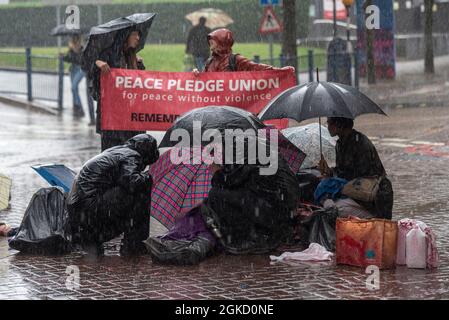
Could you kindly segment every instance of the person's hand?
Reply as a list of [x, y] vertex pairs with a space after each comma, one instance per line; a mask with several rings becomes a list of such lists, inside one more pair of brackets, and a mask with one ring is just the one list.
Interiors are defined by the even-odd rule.
[[210, 166], [210, 169], [209, 170], [213, 173], [211, 174], [215, 174], [218, 171], [222, 169], [222, 166], [218, 164], [214, 163]]
[[107, 73], [111, 71], [110, 68], [110, 67], [106, 62], [99, 60], [96, 61], [96, 66], [100, 69], [102, 73]]
[[143, 58], [139, 56], [136, 56], [136, 59], [138, 63], [143, 63]]
[[324, 176], [330, 176], [331, 174], [331, 170], [328, 165], [322, 154], [318, 166], [320, 173]]
[[290, 71], [295, 72], [295, 68], [291, 66], [284, 66], [286, 67], [282, 67], [281, 70], [286, 70]]
[[194, 68], [192, 71], [195, 77], [199, 76], [200, 72], [197, 68]]
[[0, 226], [0, 236], [7, 237], [8, 233], [11, 229], [11, 228], [8, 224], [4, 223], [1, 223]]

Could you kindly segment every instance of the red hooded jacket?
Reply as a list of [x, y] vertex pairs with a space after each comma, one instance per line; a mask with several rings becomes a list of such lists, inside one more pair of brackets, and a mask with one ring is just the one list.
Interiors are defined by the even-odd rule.
[[[232, 32], [227, 29], [223, 28], [211, 32], [208, 36], [208, 40], [212, 39], [217, 42], [218, 48], [212, 52], [212, 55], [206, 64], [205, 68], [205, 72], [215, 72], [230, 71], [229, 60], [232, 53], [232, 46], [234, 42]], [[235, 62], [235, 71], [251, 71], [274, 70], [282, 70], [279, 68], [273, 67], [269, 65], [256, 63], [248, 59], [241, 55], [237, 54]]]

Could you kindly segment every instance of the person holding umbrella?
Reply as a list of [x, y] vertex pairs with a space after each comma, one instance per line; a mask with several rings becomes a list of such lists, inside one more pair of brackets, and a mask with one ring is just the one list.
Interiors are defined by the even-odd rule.
[[100, 79], [100, 74], [110, 72], [111, 68], [119, 68], [145, 70], [142, 58], [137, 56], [137, 52], [143, 49], [148, 32], [155, 14], [153, 13], [141, 13], [113, 20], [109, 22], [91, 29], [88, 42], [83, 52], [84, 62], [83, 69], [88, 71], [89, 86], [91, 94], [94, 99], [98, 101], [97, 108], [97, 131], [101, 136], [101, 150], [103, 151], [114, 146], [121, 145], [134, 136], [145, 132], [137, 131], [123, 131], [101, 130], [101, 112]]
[[[338, 83], [317, 81], [289, 88], [272, 100], [259, 114], [259, 118], [263, 121], [273, 119], [291, 118], [299, 122], [307, 119], [328, 117], [328, 129], [331, 136], [339, 136], [336, 146], [336, 167], [331, 170], [323, 156], [319, 162], [318, 166], [324, 178], [333, 177], [341, 178], [349, 181], [342, 189], [341, 193], [354, 199], [376, 217], [388, 219], [392, 219], [393, 197], [393, 189], [375, 147], [367, 137], [353, 128], [355, 118], [363, 114], [374, 113], [386, 115], [380, 107], [368, 97], [353, 87]], [[322, 146], [320, 142], [320, 154], [322, 155]]]
[[85, 75], [81, 68], [82, 50], [82, 45], [81, 36], [78, 34], [72, 36], [68, 44], [69, 49], [67, 53], [63, 58], [64, 61], [70, 63], [70, 68], [69, 68], [71, 83], [71, 88], [73, 100], [73, 115], [76, 117], [84, 117], [84, 111], [82, 105], [81, 99], [79, 93], [79, 85], [81, 81]]
[[375, 203], [359, 200], [360, 204], [371, 213], [378, 217], [387, 218], [391, 219], [393, 203], [393, 191], [391, 183], [386, 177], [386, 172], [375, 147], [367, 136], [353, 128], [354, 122], [352, 119], [337, 117], [329, 117], [327, 120], [328, 129], [331, 136], [339, 136], [335, 147], [336, 153], [336, 167], [330, 168], [326, 160], [322, 157], [318, 165], [319, 170], [324, 177], [336, 177], [351, 181], [358, 178], [369, 177], [381, 177]]
[[[69, 29], [62, 23], [51, 30], [50, 35], [59, 37], [64, 36], [69, 36], [70, 38], [68, 45], [69, 51], [64, 55], [62, 55], [64, 61], [70, 64], [69, 72], [70, 72], [71, 87], [73, 102], [73, 114], [75, 118], [79, 118], [84, 117], [84, 112], [79, 92], [79, 85], [85, 75], [85, 74], [81, 68], [82, 60], [82, 52], [83, 48], [82, 43], [82, 35], [86, 33], [87, 29]], [[89, 125], [95, 125], [94, 105], [93, 100], [88, 93], [87, 97], [90, 119]]]
[[202, 16], [199, 20], [199, 24], [195, 26], [189, 31], [187, 39], [186, 48], [185, 53], [193, 55], [195, 65], [197, 69], [202, 71], [204, 69], [205, 63], [209, 57], [210, 53], [207, 36], [212, 30], [206, 26], [206, 18]]

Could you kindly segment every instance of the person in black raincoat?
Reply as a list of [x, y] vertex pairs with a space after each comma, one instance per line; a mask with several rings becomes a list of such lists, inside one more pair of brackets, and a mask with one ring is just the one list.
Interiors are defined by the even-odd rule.
[[83, 167], [75, 179], [67, 200], [68, 224], [72, 238], [72, 244], [80, 244], [83, 248], [101, 253], [102, 249], [102, 244], [118, 236], [124, 231], [124, 236], [120, 251], [122, 255], [145, 252], [145, 247], [142, 242], [149, 237], [149, 225], [152, 178], [148, 173], [142, 172], [146, 166], [155, 162], [159, 156], [156, 139], [147, 134], [139, 134], [130, 139], [123, 145], [110, 148], [88, 161]]
[[391, 219], [394, 197], [392, 185], [387, 176], [386, 172], [375, 147], [366, 135], [354, 129], [354, 121], [350, 119], [335, 117], [330, 117], [327, 121], [330, 135], [339, 137], [336, 146], [336, 167], [330, 168], [325, 160], [321, 159], [319, 163], [319, 168], [322, 174], [329, 177], [335, 176], [349, 181], [357, 178], [368, 177], [380, 177], [379, 190], [374, 204], [358, 201], [360, 204], [379, 218]]
[[145, 67], [141, 58], [137, 56], [135, 51], [139, 44], [141, 35], [139, 30], [130, 28], [119, 32], [115, 39], [112, 47], [103, 51], [96, 61], [94, 65], [92, 65], [88, 74], [90, 91], [93, 98], [98, 102], [97, 107], [96, 127], [97, 133], [101, 133], [101, 150], [103, 151], [111, 147], [122, 144], [135, 135], [144, 132], [138, 131], [119, 131], [101, 130], [101, 113], [100, 80], [100, 74], [109, 72], [111, 68], [136, 69], [144, 71]]
[[281, 244], [289, 241], [293, 233], [293, 214], [297, 207], [299, 198], [299, 186], [295, 176], [291, 171], [284, 159], [279, 158], [278, 171], [273, 175], [260, 175], [259, 166], [250, 164], [235, 164], [222, 166], [214, 175], [212, 179], [212, 186], [207, 199], [201, 209], [203, 217], [225, 251], [234, 254], [260, 254], [269, 252]]

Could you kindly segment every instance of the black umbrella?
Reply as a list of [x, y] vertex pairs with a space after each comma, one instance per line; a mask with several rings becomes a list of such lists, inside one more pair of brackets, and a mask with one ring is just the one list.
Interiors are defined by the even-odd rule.
[[375, 113], [386, 115], [378, 105], [365, 95], [353, 87], [338, 83], [326, 82], [311, 82], [306, 84], [293, 87], [286, 90], [270, 101], [268, 105], [259, 113], [259, 118], [263, 121], [273, 119], [291, 118], [300, 122], [304, 120], [319, 117], [340, 117], [354, 119], [360, 114]]
[[[287, 89], [272, 100], [269, 103], [259, 114], [259, 118], [263, 121], [271, 119], [278, 119], [289, 118], [297, 120], [299, 122], [304, 120], [318, 117], [321, 126], [321, 117], [340, 117], [354, 119], [360, 114], [375, 113], [386, 115], [382, 109], [373, 101], [354, 87], [332, 82], [319, 82], [312, 82]], [[320, 142], [320, 154], [322, 147]]]
[[89, 70], [91, 65], [95, 62], [103, 51], [112, 47], [117, 36], [121, 32], [133, 28], [141, 33], [141, 40], [135, 52], [137, 52], [143, 49], [148, 33], [150, 27], [156, 14], [154, 13], [137, 13], [129, 16], [118, 18], [98, 26], [92, 27], [90, 31], [86, 46], [83, 51], [83, 69]]
[[193, 131], [193, 121], [201, 121], [201, 133], [208, 129], [216, 129], [220, 130], [229, 129], [240, 129], [244, 130], [249, 129], [260, 129], [266, 126], [255, 116], [253, 114], [242, 109], [226, 106], [207, 106], [209, 107], [198, 108], [188, 112], [178, 118], [171, 128], [166, 132], [158, 148], [171, 147], [176, 145], [179, 141], [170, 141], [170, 136], [173, 130], [178, 129], [185, 129], [192, 137]]
[[88, 29], [84, 28], [76, 29], [71, 29], [67, 28], [65, 24], [60, 24], [52, 29], [50, 33], [51, 36], [69, 36], [80, 35], [86, 33], [87, 33]]

